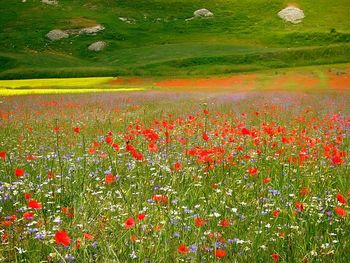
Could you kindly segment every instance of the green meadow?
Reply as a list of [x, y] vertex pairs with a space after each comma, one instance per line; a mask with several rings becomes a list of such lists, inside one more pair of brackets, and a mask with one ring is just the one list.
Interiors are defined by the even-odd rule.
[[[206, 1], [193, 0], [167, 1], [142, 0], [134, 1], [95, 0], [83, 1], [60, 0], [58, 5], [47, 5], [38, 0], [23, 1], [2, 1], [0, 11], [0, 79], [105, 76], [204, 76], [216, 74], [228, 74], [260, 70], [301, 66], [342, 63], [350, 62], [350, 22], [348, 15], [350, 4], [348, 0], [327, 1], [301, 0], [294, 4], [304, 10], [305, 18], [301, 24], [292, 24], [284, 21], [277, 16], [278, 12], [289, 4], [289, 1], [278, 0]], [[95, 35], [76, 35], [53, 42], [44, 36], [51, 30], [56, 29], [66, 30], [92, 26], [100, 24], [106, 28]], [[185, 20], [193, 16], [193, 11], [204, 7], [214, 13], [214, 17]], [[87, 50], [90, 44], [102, 40], [107, 43], [106, 49], [100, 52], [94, 52]], [[131, 23], [119, 20], [126, 17]]]

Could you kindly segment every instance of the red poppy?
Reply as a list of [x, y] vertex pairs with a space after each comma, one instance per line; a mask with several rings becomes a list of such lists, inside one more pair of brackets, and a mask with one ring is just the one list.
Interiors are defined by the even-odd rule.
[[280, 211], [278, 210], [274, 210], [273, 212], [273, 216], [276, 217], [278, 217], [280, 213]]
[[76, 246], [75, 244], [76, 249], [80, 249], [81, 247], [81, 240], [79, 239], [76, 240]]
[[71, 242], [70, 238], [67, 233], [67, 232], [63, 230], [61, 231], [57, 231], [55, 235], [55, 239], [57, 244], [60, 244], [65, 246], [69, 246]]
[[116, 176], [113, 175], [113, 174], [110, 174], [106, 175], [105, 179], [105, 183], [109, 184], [115, 182], [116, 182]]
[[49, 171], [48, 174], [48, 179], [53, 179], [55, 176], [53, 171]]
[[251, 177], [252, 176], [253, 176], [257, 174], [258, 173], [258, 169], [255, 167], [251, 167], [253, 168], [249, 168], [248, 171]]
[[133, 228], [135, 225], [136, 224], [134, 218], [130, 217], [124, 222], [124, 227], [127, 229]]
[[196, 227], [200, 227], [204, 225], [205, 225], [206, 221], [203, 219], [196, 217], [194, 220], [195, 225]]
[[311, 191], [310, 190], [308, 187], [302, 187], [299, 191], [299, 192], [301, 196], [305, 196], [309, 195]]
[[166, 204], [168, 200], [168, 197], [165, 195], [154, 195], [152, 198], [152, 200], [158, 203], [160, 203], [160, 202], [164, 204]]
[[241, 133], [242, 131], [242, 135], [250, 135], [250, 131], [246, 128], [242, 128]]
[[7, 153], [4, 151], [0, 151], [0, 158], [4, 160], [6, 159]]
[[56, 125], [53, 129], [54, 132], [59, 132], [60, 128], [57, 126]]
[[215, 252], [215, 256], [218, 258], [222, 258], [226, 256], [226, 252], [222, 249], [217, 249]]
[[15, 176], [20, 177], [24, 175], [25, 171], [24, 169], [16, 168], [15, 172]]
[[181, 170], [182, 166], [183, 165], [179, 162], [176, 162], [174, 165], [174, 169], [177, 171]]
[[144, 220], [145, 216], [145, 214], [141, 213], [140, 212], [137, 216], [140, 221]]
[[6, 242], [8, 239], [8, 235], [5, 231], [2, 235], [2, 237], [1, 237], [3, 242]]
[[209, 139], [209, 137], [207, 133], [203, 132], [202, 137], [204, 141], [208, 141]]
[[39, 202], [33, 199], [29, 201], [27, 205], [28, 205], [28, 207], [35, 209], [42, 209], [42, 204]]
[[224, 219], [220, 221], [219, 225], [223, 227], [229, 227], [231, 224], [229, 220], [228, 219]]
[[119, 152], [120, 150], [119, 145], [115, 143], [113, 143], [112, 146], [116, 152]]
[[8, 226], [12, 225], [12, 221], [6, 220], [7, 221], [2, 221], [1, 224], [3, 226]]
[[158, 147], [157, 144], [156, 144], [152, 142], [148, 145], [148, 150], [151, 152], [157, 152], [158, 151]]
[[74, 131], [76, 134], [80, 133], [80, 128], [78, 127], [76, 127], [75, 126]]
[[345, 197], [343, 196], [345, 195], [343, 195], [339, 193], [338, 195], [337, 193], [337, 197], [336, 195], [338, 202], [340, 202], [342, 204], [346, 204], [346, 202], [347, 202]]
[[24, 219], [27, 220], [32, 220], [34, 217], [34, 213], [30, 212], [25, 212], [23, 215]]
[[136, 242], [138, 239], [139, 238], [135, 235], [131, 235], [130, 238], [133, 242]]
[[32, 195], [31, 193], [25, 193], [24, 196], [24, 198], [28, 200], [31, 199]]
[[279, 254], [275, 253], [274, 252], [271, 256], [274, 262], [278, 262], [280, 257]]
[[189, 248], [185, 245], [183, 244], [178, 247], [178, 252], [182, 254], [187, 254], [189, 252]]
[[269, 183], [271, 180], [271, 178], [269, 177], [267, 177], [263, 179], [264, 184], [265, 183]]
[[111, 145], [113, 142], [113, 140], [111, 136], [107, 136], [105, 139], [105, 141], [106, 143]]
[[332, 163], [336, 165], [341, 165], [343, 163], [343, 159], [339, 156], [333, 156], [331, 159]]
[[304, 209], [304, 207], [302, 203], [301, 202], [297, 202], [296, 201], [295, 206], [298, 212], [302, 212]]
[[337, 207], [333, 210], [335, 210], [335, 212], [339, 217], [344, 218], [345, 218], [346, 214], [347, 214], [345, 210], [343, 208]]
[[88, 233], [84, 233], [84, 235], [83, 235], [85, 240], [89, 240], [90, 241], [94, 239], [94, 236]]

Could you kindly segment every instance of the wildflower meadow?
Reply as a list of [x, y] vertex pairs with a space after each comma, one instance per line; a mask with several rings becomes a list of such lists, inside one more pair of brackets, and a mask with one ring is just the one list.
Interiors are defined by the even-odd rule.
[[345, 91], [305, 92], [301, 91], [259, 92], [202, 92], [194, 90], [190, 92], [163, 91], [52, 95], [37, 95], [1, 97], [0, 109], [0, 261], [7, 262], [331, 262], [350, 262], [350, 166], [350, 95]]

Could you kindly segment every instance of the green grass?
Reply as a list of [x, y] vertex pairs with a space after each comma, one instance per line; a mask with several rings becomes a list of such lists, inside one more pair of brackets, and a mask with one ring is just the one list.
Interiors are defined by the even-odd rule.
[[[74, 1], [62, 0], [57, 7], [49, 6], [33, 0], [26, 3], [7, 1], [0, 10], [0, 79], [31, 78], [133, 75], [162, 75], [166, 76], [209, 75], [220, 73], [251, 71], [263, 69], [349, 62], [350, 23], [348, 18], [349, 0], [326, 1], [301, 0], [296, 2], [305, 12], [306, 17], [302, 24], [294, 25], [281, 21], [275, 14], [287, 5], [289, 1], [277, 0], [266, 1], [254, 0], [230, 1], [201, 1], [197, 0], [167, 1], [142, 0], [134, 1], [91, 0], [85, 1]], [[104, 24], [106, 30], [94, 36], [77, 36], [55, 42], [46, 39], [45, 34], [55, 28], [67, 29], [93, 25], [95, 23]], [[211, 19], [197, 19], [185, 22], [185, 19], [192, 16], [193, 10], [205, 7], [214, 12], [215, 17]], [[92, 53], [87, 50], [87, 46], [98, 39], [108, 41], [108, 47], [101, 53]], [[136, 20], [136, 24], [127, 24], [119, 20], [118, 17], [130, 17]]]

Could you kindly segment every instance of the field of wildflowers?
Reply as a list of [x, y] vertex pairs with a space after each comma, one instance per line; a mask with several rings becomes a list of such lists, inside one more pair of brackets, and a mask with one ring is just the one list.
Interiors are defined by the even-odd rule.
[[143, 92], [66, 95], [36, 95], [0, 98], [0, 260], [6, 262], [350, 262], [350, 169], [349, 165], [350, 127], [350, 94], [345, 91], [314, 93], [302, 92], [205, 92], [195, 91], [190, 93], [149, 91]]

